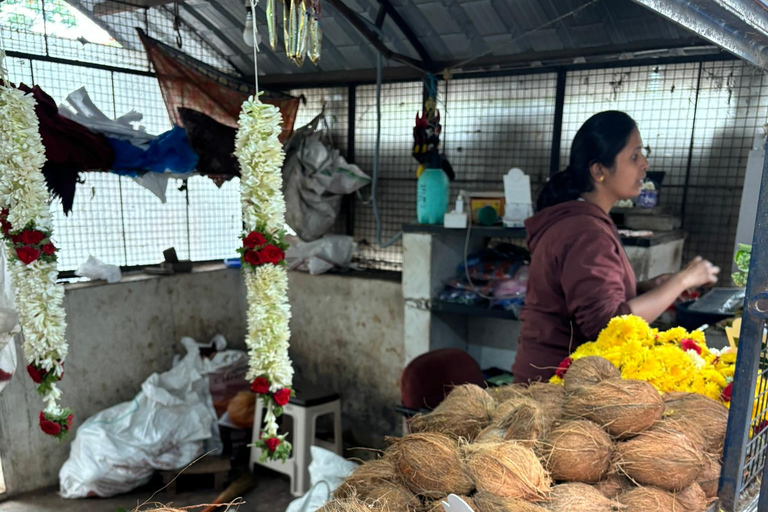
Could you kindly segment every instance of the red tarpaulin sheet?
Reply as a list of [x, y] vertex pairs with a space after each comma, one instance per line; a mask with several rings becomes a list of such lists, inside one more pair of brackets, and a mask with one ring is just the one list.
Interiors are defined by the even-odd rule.
[[[154, 67], [170, 118], [178, 125], [182, 125], [177, 108], [183, 107], [200, 112], [225, 125], [236, 127], [242, 104], [249, 96], [255, 93], [254, 85], [238, 78], [230, 76], [169, 46], [146, 35], [141, 29], [137, 29], [140, 38], [146, 50], [148, 58]], [[261, 102], [278, 106], [283, 118], [282, 133], [279, 139], [283, 142], [292, 135], [300, 99], [280, 93], [265, 92], [261, 97]]]

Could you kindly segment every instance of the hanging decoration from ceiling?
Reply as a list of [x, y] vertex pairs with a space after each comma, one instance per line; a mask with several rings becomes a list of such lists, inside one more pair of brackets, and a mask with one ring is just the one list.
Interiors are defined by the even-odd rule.
[[52, 225], [48, 191], [42, 169], [46, 159], [35, 108], [36, 102], [34, 97], [10, 86], [4, 66], [5, 53], [0, 50], [0, 127], [0, 185], [0, 225], [15, 293], [15, 301], [24, 338], [23, 346], [29, 375], [35, 383], [45, 405], [39, 416], [39, 427], [47, 434], [62, 439], [71, 428], [73, 416], [71, 410], [58, 404], [62, 392], [57, 386], [64, 373], [64, 363], [68, 350], [65, 336], [66, 326], [63, 304], [64, 287], [55, 283], [58, 277], [55, 247], [52, 242]]
[[[282, 166], [285, 155], [280, 140], [282, 117], [277, 107], [261, 102], [259, 92], [243, 103], [235, 144], [235, 154], [241, 167], [241, 198], [243, 221], [245, 230], [240, 251], [247, 292], [247, 329], [246, 342], [250, 356], [248, 378], [252, 383], [252, 391], [261, 397], [266, 409], [263, 426], [256, 426], [254, 445], [262, 450], [261, 460], [280, 459], [284, 461], [291, 455], [291, 445], [286, 439], [287, 433], [279, 434], [277, 420], [292, 394], [293, 367], [288, 353], [290, 333], [290, 307], [287, 296], [288, 280], [285, 260], [285, 202], [282, 190]], [[254, 73], [258, 92], [258, 69]], [[255, 0], [251, 0], [251, 8], [255, 11]]]
[[[302, 67], [307, 57], [313, 64], [318, 65], [321, 56], [322, 38], [322, 30], [320, 22], [322, 13], [321, 0], [280, 0], [282, 8], [284, 46], [287, 57], [298, 66]], [[267, 0], [266, 11], [269, 45], [273, 51], [277, 51], [278, 41], [278, 27], [277, 0]]]

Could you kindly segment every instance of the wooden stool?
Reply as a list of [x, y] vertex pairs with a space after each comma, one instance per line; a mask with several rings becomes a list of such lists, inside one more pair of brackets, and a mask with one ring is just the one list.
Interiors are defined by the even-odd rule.
[[[187, 475], [207, 475], [212, 474], [214, 478], [214, 490], [218, 491], [222, 491], [227, 480], [231, 465], [229, 457], [215, 456], [208, 456], [197, 462], [183, 472], [178, 478], [182, 478]], [[160, 471], [164, 485], [168, 486], [165, 492], [172, 496], [176, 495], [176, 486], [178, 479], [174, 480], [183, 468], [171, 471]]]

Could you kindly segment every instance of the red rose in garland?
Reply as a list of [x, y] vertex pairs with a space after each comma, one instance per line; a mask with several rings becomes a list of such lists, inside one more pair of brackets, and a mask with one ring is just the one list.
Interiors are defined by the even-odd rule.
[[26, 230], [21, 233], [20, 238], [21, 242], [27, 245], [37, 245], [41, 243], [45, 239], [45, 235], [41, 232], [36, 230]]
[[261, 394], [269, 394], [269, 383], [266, 378], [261, 377], [257, 377], [252, 384], [251, 389], [254, 393]]
[[260, 247], [266, 244], [266, 239], [263, 234], [255, 231], [248, 234], [243, 240], [243, 246], [247, 248], [255, 248]]
[[572, 363], [572, 359], [570, 357], [566, 357], [559, 365], [556, 371], [556, 376], [562, 378], [566, 373]]
[[248, 250], [244, 256], [244, 260], [248, 263], [252, 265], [257, 266], [263, 263], [262, 258], [259, 252], [252, 250]]
[[44, 413], [41, 410], [39, 418], [40, 427], [43, 432], [47, 434], [52, 436], [56, 436], [60, 434], [63, 428], [58, 423], [51, 421], [46, 418]]
[[681, 347], [683, 351], [694, 350], [697, 354], [701, 355], [702, 349], [694, 340], [688, 339], [683, 339], [681, 342]]
[[35, 383], [37, 384], [41, 384], [47, 373], [43, 370], [39, 369], [32, 364], [27, 365], [27, 371], [30, 376]]
[[41, 252], [31, 247], [21, 247], [16, 249], [17, 257], [18, 255], [19, 260], [28, 265], [32, 263], [38, 259]]
[[279, 406], [284, 406], [289, 403], [291, 396], [291, 390], [288, 388], [283, 388], [274, 393], [273, 398], [274, 402]]
[[52, 255], [54, 254], [56, 250], [55, 246], [51, 243], [46, 243], [48, 244], [44, 244], [41, 248], [43, 253], [47, 255]]
[[73, 414], [69, 414], [66, 420], [67, 424], [67, 430], [70, 430], [71, 428], [74, 416]]
[[268, 449], [270, 452], [274, 452], [281, 443], [280, 439], [273, 437], [274, 438], [269, 438], [265, 440], [265, 444]]
[[720, 397], [723, 402], [730, 402], [732, 397], [732, 395], [733, 383], [731, 382], [725, 387], [721, 393], [721, 397]]
[[276, 264], [283, 260], [285, 255], [283, 251], [279, 248], [271, 244], [269, 244], [260, 251], [262, 262], [267, 263]]

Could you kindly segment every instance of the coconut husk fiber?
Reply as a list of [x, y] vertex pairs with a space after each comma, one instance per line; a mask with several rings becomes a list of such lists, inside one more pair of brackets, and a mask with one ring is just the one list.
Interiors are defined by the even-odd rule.
[[520, 397], [522, 392], [524, 392], [527, 386], [523, 384], [511, 384], [507, 385], [490, 388], [488, 393], [500, 404], [510, 399]]
[[626, 507], [625, 512], [683, 512], [682, 507], [672, 494], [657, 488], [649, 487], [637, 487], [624, 493], [619, 496], [618, 501]]
[[706, 442], [706, 451], [718, 456], [722, 455], [727, 425], [729, 411], [725, 406], [718, 402], [700, 394], [675, 392], [665, 394], [663, 398], [666, 406], [665, 417], [688, 424], [691, 430], [697, 429]]
[[577, 360], [572, 363], [568, 369], [564, 377], [564, 385], [566, 393], [572, 392], [579, 387], [595, 385], [605, 380], [621, 378], [621, 373], [615, 366], [606, 359], [598, 356], [589, 356]]
[[471, 441], [486, 427], [490, 424], [492, 415], [496, 408], [496, 400], [485, 390], [474, 384], [465, 384], [454, 388], [448, 396], [431, 413], [415, 415], [410, 421], [409, 426], [412, 433], [427, 432], [442, 433]]
[[[345, 499], [333, 499], [315, 512], [371, 512], [372, 509], [364, 502], [356, 498], [349, 498]], [[393, 509], [392, 510], [388, 510], [385, 512], [399, 512]]]
[[370, 509], [385, 512], [417, 512], [421, 506], [421, 502], [415, 495], [402, 485], [395, 483], [382, 481], [370, 488], [366, 494], [357, 496], [357, 498], [365, 503]]
[[661, 418], [664, 411], [664, 401], [652, 385], [644, 381], [632, 380], [609, 379], [587, 387], [579, 387], [567, 394], [564, 409], [566, 417], [587, 419], [600, 425], [615, 437], [621, 438], [635, 435], [648, 429]]
[[392, 440], [393, 444], [388, 448], [387, 452], [407, 488], [416, 494], [427, 496], [431, 494], [443, 495], [453, 493], [458, 495], [470, 493], [474, 489], [474, 485], [461, 456], [458, 441], [446, 435], [431, 433], [418, 433], [409, 435], [399, 439]]
[[476, 512], [546, 512], [546, 509], [535, 504], [520, 500], [498, 496], [488, 492], [480, 491], [473, 496], [474, 504]]
[[700, 451], [704, 454], [708, 453], [707, 450], [708, 443], [705, 437], [702, 433], [701, 429], [693, 427], [688, 421], [683, 421], [669, 417], [666, 417], [653, 425], [650, 430], [658, 428], [667, 428], [679, 431], [686, 435]]
[[541, 407], [531, 399], [525, 398], [518, 398], [505, 403], [503, 414], [495, 414], [495, 420], [490, 426], [483, 430], [477, 438], [476, 442], [490, 441], [512, 440], [533, 448], [539, 440], [543, 438], [547, 431], [548, 421]]
[[680, 491], [694, 483], [705, 466], [706, 459], [702, 453], [688, 437], [680, 431], [662, 426], [657, 426], [632, 439], [618, 444], [617, 449], [618, 462], [617, 467], [633, 480], [641, 485], [652, 485], [668, 491]]
[[544, 413], [546, 418], [553, 422], [563, 418], [563, 405], [565, 397], [565, 391], [562, 385], [535, 382], [529, 385], [523, 396], [531, 399], [539, 405]]
[[470, 445], [465, 448], [467, 465], [477, 490], [489, 492], [503, 497], [521, 499], [529, 501], [540, 501], [549, 490], [551, 483], [549, 476], [532, 450], [514, 442], [505, 442], [489, 442]]
[[594, 423], [586, 420], [564, 421], [552, 430], [540, 448], [542, 456], [553, 479], [557, 481], [572, 482], [594, 483], [604, 479], [611, 469], [614, 452], [614, 444], [611, 438], [601, 427]]
[[629, 490], [634, 487], [631, 481], [626, 476], [619, 474], [610, 474], [607, 478], [592, 485], [606, 497], [610, 499], [615, 499], [624, 492]]
[[546, 506], [550, 511], [557, 512], [612, 512], [624, 508], [615, 501], [607, 498], [593, 487], [589, 485], [581, 483], [567, 483], [553, 486]]
[[715, 457], [708, 456], [706, 458], [704, 468], [697, 477], [697, 482], [709, 500], [717, 497], [720, 476], [721, 474], [721, 465]]
[[357, 495], [366, 496], [376, 487], [385, 482], [390, 482], [397, 483], [401, 482], [401, 478], [392, 461], [387, 458], [365, 462], [356, 469], [333, 493], [333, 497], [339, 499], [352, 497]]
[[706, 496], [704, 492], [697, 483], [694, 483], [675, 495], [675, 498], [682, 508], [684, 512], [706, 512], [710, 501]]

